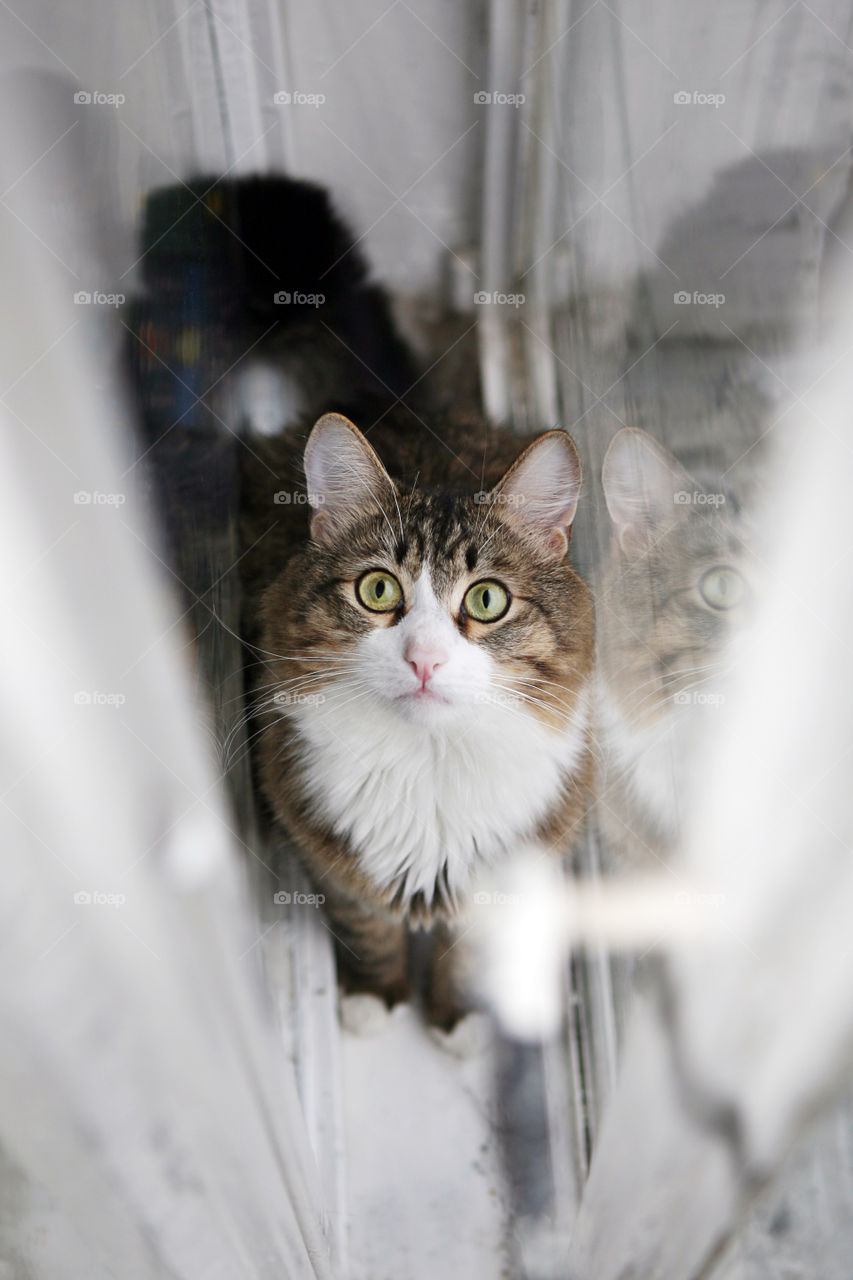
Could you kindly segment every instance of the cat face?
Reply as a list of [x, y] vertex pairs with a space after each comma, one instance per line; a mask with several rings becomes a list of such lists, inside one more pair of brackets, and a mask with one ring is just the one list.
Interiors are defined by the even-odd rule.
[[[533, 443], [487, 495], [409, 491], [394, 483], [365, 438], [340, 415], [326, 415], [314, 428], [305, 453], [306, 480], [313, 511], [310, 542], [269, 592], [265, 607], [267, 661], [281, 685], [281, 707], [286, 715], [313, 695], [320, 713], [330, 714], [344, 699], [359, 704], [365, 716], [390, 714], [413, 726], [438, 731], [500, 713], [509, 724], [520, 716], [532, 716], [557, 732], [566, 726], [589, 663], [592, 619], [589, 592], [568, 564], [566, 553], [581, 480], [576, 450], [565, 432], [549, 432]], [[302, 699], [288, 699], [288, 690], [298, 690]]]
[[[375, 626], [358, 650], [361, 657], [360, 672], [375, 698], [386, 700], [408, 718], [424, 724], [437, 723], [488, 698], [500, 679], [496, 664], [488, 649], [488, 636], [482, 635], [479, 643], [463, 634], [480, 628], [465, 608], [465, 599], [487, 602], [496, 615], [510, 598], [508, 587], [491, 578], [475, 584], [461, 566], [444, 563], [438, 572], [427, 559], [417, 562], [399, 567], [394, 578], [383, 571], [378, 586], [393, 583], [394, 595], [399, 597], [399, 621]], [[364, 590], [364, 580], [373, 594], [374, 570], [356, 584], [356, 596]], [[498, 617], [483, 625], [496, 626], [502, 619]]]
[[599, 616], [599, 667], [607, 693], [631, 728], [647, 728], [683, 708], [711, 704], [725, 669], [727, 642], [747, 618], [754, 592], [755, 571], [746, 541], [746, 521], [729, 492], [708, 492], [645, 432], [626, 428], [616, 434], [606, 456], [601, 480], [613, 526], [613, 546], [597, 597]]

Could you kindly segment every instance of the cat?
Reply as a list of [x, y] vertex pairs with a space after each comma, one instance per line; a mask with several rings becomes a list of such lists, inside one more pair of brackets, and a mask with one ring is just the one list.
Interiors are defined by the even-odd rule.
[[[291, 836], [324, 903], [345, 990], [374, 992], [390, 1005], [412, 995], [411, 936], [427, 930], [433, 945], [423, 997], [430, 1022], [449, 1028], [469, 1006], [456, 969], [456, 924], [471, 904], [474, 877], [535, 836], [559, 857], [578, 833], [590, 802], [594, 625], [592, 595], [567, 558], [582, 477], [579, 457], [570, 436], [559, 428], [524, 437], [488, 426], [474, 415], [434, 410], [419, 386], [418, 396], [390, 392], [388, 375], [370, 375], [380, 362], [413, 361], [349, 238], [344, 251], [337, 216], [313, 195], [312, 243], [329, 240], [318, 261], [347, 260], [345, 311], [328, 280], [300, 280], [303, 292], [324, 292], [331, 305], [303, 318], [299, 349], [313, 412], [249, 442], [242, 454], [242, 569], [255, 776], [270, 821]], [[334, 308], [377, 356], [348, 387], [343, 369], [329, 370], [326, 393], [312, 366], [311, 325], [327, 365], [334, 347], [322, 330], [334, 328]], [[281, 178], [277, 187], [279, 260], [290, 235]], [[267, 246], [249, 241], [247, 250], [273, 262]], [[286, 330], [276, 337], [276, 359], [289, 348]], [[288, 197], [298, 205], [307, 184], [292, 184]], [[349, 336], [342, 356], [350, 368], [353, 342]], [[371, 336], [371, 308], [383, 331]], [[305, 405], [301, 389], [288, 400]], [[291, 357], [288, 376], [300, 377]]]
[[678, 847], [691, 794], [700, 781], [696, 776], [701, 747], [724, 703], [723, 682], [731, 656], [731, 642], [749, 616], [758, 581], [747, 503], [717, 476], [701, 482], [645, 431], [625, 427], [615, 434], [604, 459], [601, 482], [611, 525], [611, 547], [595, 583], [598, 624], [596, 680], [596, 722], [601, 755], [597, 781], [597, 819], [606, 864], [613, 869], [663, 870]]

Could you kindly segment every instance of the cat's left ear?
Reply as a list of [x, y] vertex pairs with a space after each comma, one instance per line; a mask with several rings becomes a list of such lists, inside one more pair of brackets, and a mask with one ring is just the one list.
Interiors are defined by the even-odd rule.
[[396, 493], [393, 483], [375, 452], [362, 434], [349, 419], [338, 413], [327, 413], [317, 420], [310, 434], [305, 448], [304, 463], [309, 501], [313, 509], [311, 521], [311, 538], [318, 543], [331, 542], [367, 511], [378, 509], [384, 513], [394, 509]]
[[529, 445], [492, 490], [488, 498], [499, 508], [502, 517], [536, 540], [541, 550], [557, 559], [566, 555], [582, 482], [582, 468], [574, 443], [566, 432], [556, 429], [544, 433]]

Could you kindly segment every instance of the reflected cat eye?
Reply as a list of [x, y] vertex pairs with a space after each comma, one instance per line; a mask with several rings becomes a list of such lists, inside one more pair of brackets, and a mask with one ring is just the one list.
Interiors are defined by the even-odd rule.
[[732, 569], [719, 567], [707, 571], [700, 580], [699, 589], [704, 600], [713, 608], [723, 610], [731, 609], [741, 602], [747, 589], [744, 580], [738, 572]]
[[498, 582], [491, 580], [485, 580], [470, 587], [464, 598], [464, 608], [469, 616], [482, 623], [494, 622], [503, 617], [509, 608], [510, 596], [506, 589]]
[[370, 611], [383, 613], [392, 611], [397, 608], [402, 598], [403, 592], [398, 580], [392, 574], [378, 570], [371, 570], [364, 574], [356, 583], [356, 592], [360, 603]]

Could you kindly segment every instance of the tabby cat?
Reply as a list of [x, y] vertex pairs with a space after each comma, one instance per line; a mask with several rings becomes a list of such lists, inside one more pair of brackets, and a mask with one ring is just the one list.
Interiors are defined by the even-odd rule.
[[598, 734], [603, 755], [597, 789], [597, 811], [606, 857], [615, 867], [661, 870], [676, 846], [701, 760], [701, 747], [724, 704], [723, 682], [731, 656], [730, 641], [745, 621], [755, 589], [756, 576], [748, 518], [741, 498], [717, 476], [701, 483], [646, 432], [628, 427], [617, 432], [605, 457], [601, 481], [612, 526], [611, 548], [597, 581], [598, 643], [596, 694]]
[[[278, 434], [253, 438], [243, 454], [243, 570], [257, 782], [271, 819], [292, 837], [319, 893], [337, 943], [340, 973], [348, 989], [375, 992], [392, 1004], [411, 992], [411, 931], [430, 930], [434, 953], [423, 995], [431, 1021], [450, 1027], [466, 1005], [454, 967], [454, 922], [471, 904], [473, 879], [526, 839], [539, 838], [557, 855], [567, 849], [589, 805], [594, 612], [590, 592], [569, 562], [568, 549], [582, 478], [573, 440], [559, 429], [526, 439], [458, 413], [436, 412], [421, 398], [388, 394], [386, 375], [369, 386], [340, 390], [340, 371], [330, 371], [326, 403], [317, 403], [318, 380], [310, 368], [305, 379], [318, 420], [286, 422]], [[302, 317], [301, 350], [310, 365], [310, 324], [328, 361], [335, 300], [320, 271], [315, 287], [330, 304]], [[345, 282], [348, 309], [336, 311], [350, 327], [368, 323], [356, 306], [364, 269]], [[328, 234], [330, 262], [340, 251], [340, 225], [329, 210], [311, 226], [314, 239]], [[279, 255], [289, 234], [285, 221], [276, 228]], [[254, 243], [248, 248], [270, 262], [270, 249]], [[289, 282], [283, 271], [274, 288], [287, 290]], [[305, 185], [291, 184], [294, 202]]]

